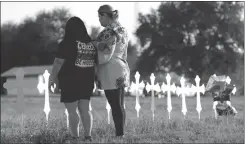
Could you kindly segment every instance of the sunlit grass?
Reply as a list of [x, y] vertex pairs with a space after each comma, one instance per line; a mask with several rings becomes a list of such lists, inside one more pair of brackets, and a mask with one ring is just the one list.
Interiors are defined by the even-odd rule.
[[[239, 113], [238, 117], [231, 118], [228, 122], [222, 118], [215, 120], [212, 114], [211, 99], [207, 98], [202, 98], [202, 106], [203, 108], [200, 122], [195, 108], [195, 98], [187, 98], [187, 103], [188, 115], [185, 120], [181, 114], [181, 99], [177, 98], [173, 98], [173, 110], [171, 114], [171, 120], [168, 120], [168, 114], [166, 110], [166, 99], [161, 99], [156, 102], [156, 116], [154, 122], [152, 119], [152, 114], [150, 108], [150, 98], [141, 99], [141, 104], [142, 108], [140, 112], [140, 118], [137, 120], [136, 113], [134, 108], [135, 104], [134, 98], [127, 97], [129, 98], [125, 98], [127, 117], [125, 131], [126, 137], [122, 139], [118, 139], [114, 138], [115, 131], [112, 119], [110, 124], [107, 123], [107, 113], [105, 107], [105, 98], [92, 98], [93, 113], [94, 119], [92, 134], [93, 138], [93, 143], [189, 143], [244, 143], [244, 131], [243, 108], [243, 97], [234, 98], [232, 104], [235, 106]], [[46, 118], [43, 110], [44, 102], [42, 98], [26, 98], [25, 121], [24, 133], [21, 132], [21, 116], [15, 108], [16, 102], [15, 98], [5, 98], [1, 98], [1, 143], [63, 143], [68, 133], [66, 125], [66, 116], [64, 112], [63, 104], [59, 103], [59, 98], [51, 98], [51, 111], [49, 115], [49, 121], [47, 126], [46, 124]], [[80, 124], [80, 138], [79, 142], [82, 143], [83, 133], [83, 128]]]

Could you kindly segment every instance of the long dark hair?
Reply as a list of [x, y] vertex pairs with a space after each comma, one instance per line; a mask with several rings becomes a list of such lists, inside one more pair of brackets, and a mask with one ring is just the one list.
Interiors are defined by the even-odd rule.
[[87, 42], [86, 43], [91, 41], [91, 37], [89, 36], [86, 28], [84, 23], [80, 18], [76, 17], [71, 17], [67, 22], [66, 24], [65, 31], [64, 39], [62, 39], [66, 42], [69, 42], [77, 40], [79, 40], [83, 42]]

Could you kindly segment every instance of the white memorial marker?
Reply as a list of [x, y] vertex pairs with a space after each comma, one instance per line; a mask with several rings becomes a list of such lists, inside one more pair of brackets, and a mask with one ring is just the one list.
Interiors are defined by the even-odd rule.
[[231, 80], [229, 76], [227, 76], [225, 81], [226, 81], [227, 84], [230, 84]]
[[[227, 76], [225, 81], [226, 81], [227, 84], [230, 84], [231, 82], [231, 80], [229, 76]], [[232, 93], [234, 96], [237, 90], [236, 87], [234, 87], [231, 93]]]
[[45, 100], [44, 107], [44, 111], [46, 115], [46, 119], [48, 123], [48, 116], [50, 111], [49, 98], [49, 87], [48, 89], [49, 83], [49, 78], [50, 74], [49, 74], [48, 70], [45, 70], [44, 74], [43, 75], [44, 79], [44, 83], [39, 81], [38, 85], [37, 86], [38, 89], [40, 93], [43, 93], [44, 90], [45, 94]]
[[108, 102], [107, 100], [106, 106], [108, 117], [108, 124], [110, 124], [110, 112], [111, 108], [109, 103]]
[[197, 75], [195, 79], [196, 85], [195, 87], [192, 83], [192, 89], [197, 95], [197, 104], [196, 109], [198, 113], [199, 117], [199, 121], [200, 119], [200, 113], [202, 109], [201, 105], [200, 94], [201, 93], [203, 93], [204, 95], [205, 89], [204, 83], [200, 88], [200, 79], [198, 75]]
[[188, 88], [186, 87], [185, 86], [185, 80], [182, 76], [180, 80], [181, 84], [181, 87], [178, 87], [176, 91], [176, 92], [178, 96], [181, 94], [182, 94], [182, 112], [184, 116], [185, 119], [187, 111], [186, 105], [186, 101], [185, 97], [188, 92]]
[[140, 82], [139, 84], [140, 75], [138, 71], [137, 71], [135, 75], [135, 77], [136, 83], [132, 82], [131, 87], [131, 89], [130, 89], [132, 93], [134, 93], [136, 96], [136, 103], [135, 108], [137, 112], [137, 118], [139, 118], [139, 111], [141, 107], [139, 101], [139, 90], [144, 90], [142, 89], [146, 86], [145, 85], [142, 80], [141, 84]]
[[155, 77], [153, 73], [152, 73], [150, 77], [151, 82], [151, 86], [149, 83], [147, 83], [146, 88], [147, 92], [151, 91], [152, 99], [151, 108], [153, 116], [153, 120], [154, 122], [155, 112], [155, 104], [154, 91], [159, 92], [161, 91], [161, 89], [159, 85], [159, 84], [154, 85], [155, 79]]
[[18, 69], [16, 73], [16, 77], [18, 85], [18, 91], [17, 95], [18, 99], [18, 109], [21, 113], [21, 131], [24, 132], [24, 100], [23, 87], [24, 71], [21, 67], [20, 69]]
[[234, 87], [231, 93], [232, 93], [234, 96], [237, 90], [236, 89], [236, 87]]
[[4, 86], [4, 88], [8, 89], [8, 88], [12, 89], [10, 88], [17, 88], [17, 94], [16, 92], [17, 100], [17, 104], [16, 102], [17, 108], [18, 110], [21, 115], [21, 132], [24, 132], [24, 95], [23, 90], [24, 86], [23, 88], [24, 70], [21, 68], [20, 68], [15, 72], [16, 78], [16, 83], [10, 84], [12, 83], [5, 82], [3, 86]]
[[175, 84], [171, 85], [170, 84], [171, 78], [169, 74], [168, 73], [166, 77], [167, 83], [167, 85], [166, 85], [163, 83], [161, 87], [161, 89], [163, 92], [167, 91], [167, 108], [169, 115], [169, 120], [170, 118], [170, 114], [172, 109], [171, 96], [171, 91], [174, 92], [176, 91], [176, 87]]

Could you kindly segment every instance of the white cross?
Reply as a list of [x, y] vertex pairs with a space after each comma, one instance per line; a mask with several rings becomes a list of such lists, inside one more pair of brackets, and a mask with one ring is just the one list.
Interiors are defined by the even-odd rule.
[[22, 113], [24, 110], [24, 95], [23, 90], [24, 86], [23, 88], [24, 84], [23, 86], [24, 74], [24, 70], [21, 68], [19, 68], [15, 73], [16, 77], [16, 81], [15, 83], [11, 83], [5, 82], [3, 86], [5, 86], [3, 87], [7, 89], [12, 88], [17, 88], [17, 94], [16, 92], [17, 98], [17, 106], [20, 113]]
[[151, 83], [151, 85], [147, 82], [146, 88], [147, 92], [151, 91], [152, 99], [151, 108], [153, 116], [153, 120], [154, 122], [155, 112], [155, 104], [154, 91], [159, 92], [161, 91], [161, 89], [158, 83], [155, 85], [154, 86], [155, 78], [155, 77], [153, 73], [152, 73], [150, 77]]
[[139, 111], [141, 107], [139, 101], [139, 91], [143, 91], [143, 89], [145, 86], [144, 82], [142, 80], [141, 83], [139, 83], [140, 75], [138, 71], [137, 71], [135, 75], [135, 77], [136, 83], [132, 82], [131, 87], [131, 89], [130, 89], [132, 93], [136, 95], [136, 103], [135, 108], [137, 112], [137, 118], [139, 118]]
[[24, 70], [21, 68], [20, 68], [15, 72], [16, 78], [16, 83], [13, 84], [9, 83], [4, 83], [3, 87], [7, 89], [10, 88], [17, 88], [17, 108], [19, 112], [20, 114], [21, 112], [21, 133], [25, 132], [24, 131], [24, 99], [23, 86], [24, 74]]
[[196, 109], [198, 113], [199, 117], [199, 121], [200, 119], [200, 113], [202, 109], [201, 105], [200, 94], [201, 93], [203, 93], [204, 95], [205, 89], [204, 83], [200, 88], [200, 79], [198, 75], [197, 75], [195, 79], [196, 85], [195, 87], [192, 83], [192, 87], [193, 93], [194, 91], [197, 95], [197, 104]]
[[182, 112], [184, 116], [185, 119], [185, 117], [187, 112], [186, 103], [185, 97], [187, 93], [188, 95], [188, 91], [189, 91], [187, 87], [185, 87], [185, 80], [182, 76], [180, 80], [181, 84], [181, 87], [178, 87], [176, 90], [177, 95], [180, 96], [178, 95], [182, 94]]
[[19, 68], [16, 72], [17, 87], [18, 89], [17, 93], [18, 101], [18, 109], [21, 113], [21, 132], [24, 132], [24, 100], [23, 87], [24, 71], [22, 68]]
[[109, 103], [108, 102], [107, 100], [106, 106], [108, 117], [108, 124], [110, 124], [110, 112], [111, 108]]
[[231, 93], [232, 93], [234, 96], [237, 90], [236, 89], [236, 87], [234, 87]]
[[[44, 74], [43, 75], [44, 79], [44, 83], [41, 81], [40, 80], [37, 86], [38, 89], [40, 93], [43, 93], [44, 90], [45, 94], [45, 100], [44, 107], [44, 111], [46, 115], [46, 119], [48, 123], [48, 116], [50, 111], [49, 98], [49, 87], [48, 89], [49, 84], [49, 80], [50, 72], [49, 74], [48, 70], [45, 70]], [[39, 78], [41, 78], [40, 76]]]
[[166, 78], [167, 82], [167, 86], [166, 83], [165, 85], [163, 81], [161, 88], [161, 89], [163, 92], [167, 91], [167, 107], [168, 105], [167, 109], [169, 114], [169, 120], [170, 118], [170, 114], [172, 109], [171, 98], [171, 91], [174, 92], [176, 91], [176, 87], [175, 84], [171, 85], [170, 84], [171, 78], [169, 74], [167, 74]]
[[231, 80], [229, 76], [227, 76], [225, 81], [226, 81], [227, 84], [230, 84]]

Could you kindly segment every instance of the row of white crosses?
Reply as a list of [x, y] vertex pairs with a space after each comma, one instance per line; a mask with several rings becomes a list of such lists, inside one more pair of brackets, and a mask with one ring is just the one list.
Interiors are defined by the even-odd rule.
[[[167, 92], [167, 108], [169, 116], [169, 120], [171, 117], [172, 106], [171, 97], [171, 92], [175, 93], [176, 91], [177, 95], [182, 95], [182, 110], [181, 110], [185, 118], [187, 112], [185, 96], [186, 95], [190, 92], [195, 92], [197, 95], [197, 102], [196, 109], [198, 113], [198, 117], [200, 121], [200, 115], [202, 108], [201, 106], [200, 93], [204, 94], [205, 90], [205, 86], [203, 84], [200, 88], [200, 79], [197, 75], [195, 79], [196, 85], [196, 86], [192, 85], [190, 88], [186, 87], [185, 86], [185, 80], [182, 76], [180, 80], [181, 84], [181, 87], [176, 87], [175, 84], [171, 84], [171, 78], [169, 74], [166, 75], [167, 84], [163, 83], [161, 87], [158, 83], [154, 85], [155, 79], [155, 77], [153, 73], [150, 75], [151, 84], [147, 83], [146, 88], [147, 92], [151, 91], [152, 100], [151, 104], [151, 108], [153, 119], [154, 121], [155, 113], [155, 100], [154, 91], [158, 92], [162, 91], [163, 92]], [[135, 108], [137, 112], [137, 118], [139, 118], [139, 111], [141, 108], [139, 101], [139, 96], [140, 92], [142, 95], [142, 92], [145, 86], [144, 82], [139, 83], [140, 77], [140, 76], [139, 72], [136, 72], [135, 77], [136, 83], [132, 82], [131, 87], [131, 92], [136, 94], [136, 103]], [[48, 121], [48, 115], [50, 111], [49, 100], [48, 80], [50, 75], [46, 69], [43, 75], [44, 79], [45, 79], [45, 83], [39, 83], [37, 88], [41, 91], [39, 92], [45, 91], [45, 100], [44, 111], [46, 115], [47, 123]], [[107, 100], [106, 105], [108, 121], [108, 124], [110, 124], [110, 114], [111, 108]], [[67, 116], [67, 127], [69, 126], [69, 122], [67, 109], [66, 108], [65, 112]], [[90, 110], [92, 110], [91, 103], [90, 101]], [[96, 84], [95, 86], [93, 92], [96, 88]], [[125, 105], [124, 103], [124, 108], [126, 109]], [[79, 113], [77, 109], [78, 115]]]
[[[180, 81], [181, 83], [181, 87], [176, 87], [175, 84], [172, 84], [171, 86], [171, 78], [169, 74], [166, 75], [167, 84], [163, 83], [161, 87], [160, 86], [157, 82], [155, 85], [155, 77], [153, 73], [152, 73], [150, 77], [151, 83], [150, 85], [147, 81], [146, 89], [148, 93], [149, 92], [151, 91], [152, 102], [151, 103], [151, 108], [153, 120], [154, 120], [155, 114], [155, 100], [154, 91], [158, 92], [158, 93], [162, 91], [163, 92], [167, 92], [167, 108], [169, 119], [171, 118], [172, 105], [171, 98], [171, 92], [173, 93], [177, 93], [177, 95], [182, 95], [182, 112], [185, 118], [187, 112], [186, 103], [185, 97], [188, 93], [193, 92], [197, 93], [197, 100], [196, 111], [197, 109], [199, 120], [200, 118], [200, 114], [202, 109], [201, 104], [200, 97], [200, 93], [204, 93], [205, 92], [205, 88], [203, 84], [200, 88], [200, 79], [197, 75], [195, 79], [196, 83], [196, 86], [192, 85], [192, 87], [191, 88], [185, 87], [185, 80], [182, 76]], [[140, 84], [139, 81], [140, 75], [137, 71], [135, 77], [136, 83], [132, 82], [131, 87], [131, 92], [135, 94], [136, 96], [136, 104], [135, 108], [137, 112], [137, 116], [139, 119], [139, 112], [140, 108], [139, 99], [139, 91], [143, 91], [145, 85], [143, 82], [143, 80]]]
[[[200, 88], [200, 79], [197, 75], [195, 79], [196, 83], [196, 86], [192, 85], [192, 87], [190, 88], [185, 87], [185, 81], [183, 77], [182, 77], [180, 81], [181, 83], [181, 87], [176, 87], [175, 84], [170, 85], [171, 79], [170, 75], [168, 73], [166, 77], [167, 83], [167, 85], [163, 83], [161, 87], [158, 83], [154, 85], [155, 79], [155, 77], [153, 73], [152, 73], [150, 77], [151, 81], [151, 84], [147, 83], [146, 88], [147, 92], [151, 91], [152, 100], [151, 107], [153, 118], [154, 121], [155, 113], [155, 104], [154, 91], [158, 92], [163, 91], [161, 92], [166, 92], [167, 90], [167, 108], [169, 115], [169, 120], [170, 118], [170, 114], [172, 109], [171, 98], [171, 92], [176, 92], [179, 96], [181, 93], [182, 97], [182, 112], [185, 118], [187, 111], [185, 97], [185, 95], [192, 91], [196, 93], [197, 93], [197, 104], [196, 109], [198, 112], [199, 118], [200, 120], [200, 113], [202, 109], [200, 99], [200, 93], [205, 93], [205, 88], [203, 84]], [[48, 118], [51, 108], [50, 110], [49, 97], [49, 90], [48, 86], [49, 78], [50, 75], [47, 69], [44, 73], [42, 76], [39, 76], [39, 82], [37, 86], [38, 89], [40, 93], [44, 93], [45, 95], [44, 111], [46, 115], [47, 125], [48, 123]], [[22, 117], [21, 119], [22, 127], [22, 131], [24, 128], [24, 113], [23, 115], [24, 109], [24, 102], [23, 85], [24, 73], [23, 69], [19, 69], [16, 73], [17, 82], [18, 94], [18, 108], [21, 112]], [[141, 107], [139, 101], [139, 95], [142, 94], [143, 88], [144, 90], [145, 85], [143, 81], [139, 82], [140, 78], [140, 75], [137, 71], [135, 77], [136, 83], [132, 82], [131, 88], [131, 92], [136, 94], [136, 103], [135, 108], [137, 112], [137, 116], [139, 119], [139, 112]], [[106, 108], [108, 113], [108, 124], [110, 124], [110, 112], [111, 108], [107, 100], [106, 104]], [[65, 109], [65, 113], [67, 116], [67, 127], [69, 127], [69, 122], [67, 109]], [[54, 93], [55, 86], [50, 88]], [[89, 109], [92, 110], [91, 104], [90, 102]], [[94, 92], [96, 88], [96, 84], [93, 90]], [[126, 109], [125, 105], [124, 103], [124, 108]], [[4, 86], [7, 85], [6, 82]]]
[[[196, 105], [196, 109], [198, 113], [198, 117], [200, 121], [200, 117], [202, 108], [201, 103], [200, 94], [205, 92], [205, 88], [204, 83], [201, 87], [200, 84], [200, 79], [198, 75], [195, 77], [196, 87], [193, 83], [191, 87], [185, 87], [185, 81], [184, 77], [181, 77], [180, 81], [181, 85], [181, 87], [176, 87], [175, 84], [171, 84], [171, 78], [169, 74], [166, 75], [167, 84], [163, 83], [161, 87], [160, 87], [158, 83], [154, 85], [155, 79], [153, 72], [150, 77], [151, 83], [152, 84], [147, 83], [146, 88], [147, 92], [151, 91], [152, 100], [151, 107], [153, 119], [154, 121], [155, 113], [155, 100], [154, 91], [158, 92], [162, 91], [163, 92], [167, 92], [167, 108], [169, 116], [169, 120], [170, 119], [171, 109], [172, 111], [171, 96], [171, 92], [175, 93], [179, 96], [180, 94], [182, 97], [182, 108], [181, 112], [183, 113], [185, 119], [187, 111], [186, 102], [185, 96], [191, 93], [196, 93], [197, 98], [195, 99], [197, 100]], [[140, 108], [139, 99], [139, 93], [142, 92], [145, 86], [144, 82], [139, 83], [140, 76], [139, 72], [136, 72], [135, 77], [136, 83], [132, 82], [130, 89], [131, 93], [135, 94], [136, 96], [136, 103], [135, 108], [137, 112], [137, 118], [139, 118], [139, 111], [141, 107]], [[230, 79], [228, 75], [225, 80], [229, 85], [231, 80], [232, 79]], [[236, 91], [236, 88], [234, 88], [232, 92], [234, 95]], [[214, 76], [216, 76], [215, 73]]]
[[[169, 120], [170, 118], [170, 114], [172, 109], [171, 100], [171, 91], [174, 92], [176, 88], [174, 84], [170, 87], [170, 75], [168, 74], [166, 78], [167, 80], [167, 85], [163, 84], [161, 88], [160, 87], [158, 83], [154, 86], [155, 77], [153, 73], [150, 78], [151, 80], [151, 85], [147, 82], [146, 89], [148, 92], [151, 91], [152, 99], [151, 108], [153, 116], [153, 120], [154, 120], [155, 114], [155, 106], [154, 91], [160, 92], [162, 90], [163, 92], [167, 91], [168, 93], [168, 107], [167, 109], [169, 113]], [[51, 111], [50, 107], [49, 98], [49, 92], [48, 83], [50, 74], [46, 69], [44, 73], [42, 76], [39, 76], [39, 82], [37, 86], [38, 89], [40, 93], [44, 93], [45, 95], [44, 112], [45, 112], [47, 124], [48, 124], [48, 119], [50, 111]], [[139, 95], [145, 86], [145, 85], [142, 80], [139, 84], [140, 74], [137, 72], [135, 76], [136, 82], [137, 83], [132, 83], [131, 87], [134, 91], [136, 95], [136, 103], [135, 108], [137, 112], [137, 117], [139, 118], [140, 103], [139, 102]], [[23, 107], [24, 103], [23, 102], [24, 98], [23, 97], [23, 90], [21, 85], [23, 80], [24, 75], [24, 71], [20, 68], [19, 70], [16, 75], [17, 75], [17, 80], [20, 84], [20, 86], [18, 90], [19, 95], [18, 98], [20, 102], [19, 101], [19, 106]], [[110, 124], [110, 112], [111, 108], [107, 100], [106, 105], [106, 106], [108, 117], [108, 124]], [[186, 107], [184, 97], [182, 93], [183, 104], [182, 102], [182, 111], [185, 116]], [[67, 127], [69, 127], [69, 122], [67, 109], [65, 109], [65, 113], [67, 117]], [[54, 91], [55, 87], [52, 87], [51, 90]], [[22, 113], [22, 124], [23, 122], [23, 111]], [[90, 110], [92, 110], [91, 103], [90, 104]], [[96, 88], [96, 84], [94, 89], [95, 90]], [[124, 103], [124, 108], [126, 108], [125, 105]], [[196, 107], [199, 108], [200, 110], [200, 107]]]

